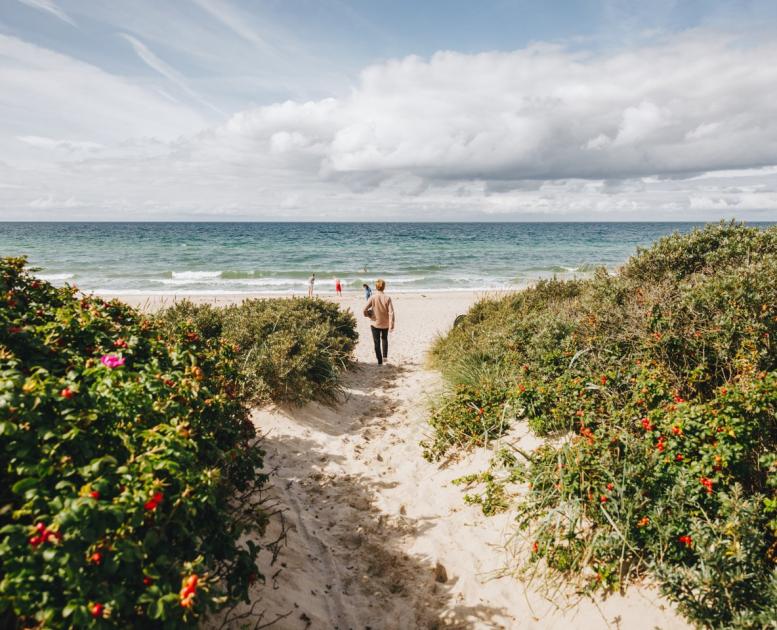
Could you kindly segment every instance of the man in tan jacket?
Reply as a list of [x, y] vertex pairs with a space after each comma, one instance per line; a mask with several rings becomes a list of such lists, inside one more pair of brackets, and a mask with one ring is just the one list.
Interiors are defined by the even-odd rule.
[[384, 294], [385, 280], [378, 279], [375, 284], [376, 290], [367, 301], [363, 314], [373, 320], [371, 328], [377, 360], [380, 366], [387, 357], [388, 349], [388, 332], [394, 330], [395, 318], [392, 299]]

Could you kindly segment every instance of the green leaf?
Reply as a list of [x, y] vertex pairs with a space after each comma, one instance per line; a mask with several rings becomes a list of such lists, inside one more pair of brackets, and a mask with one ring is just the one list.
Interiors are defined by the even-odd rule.
[[12, 491], [16, 494], [22, 495], [28, 490], [34, 488], [39, 484], [39, 480], [36, 478], [29, 477], [20, 480], [15, 483], [12, 487]]

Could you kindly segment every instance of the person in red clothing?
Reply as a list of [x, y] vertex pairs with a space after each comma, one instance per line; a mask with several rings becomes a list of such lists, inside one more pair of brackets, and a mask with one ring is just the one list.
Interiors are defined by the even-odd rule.
[[335, 278], [335, 287], [336, 293], [338, 296], [342, 296], [342, 289], [341, 282], [339, 278]]

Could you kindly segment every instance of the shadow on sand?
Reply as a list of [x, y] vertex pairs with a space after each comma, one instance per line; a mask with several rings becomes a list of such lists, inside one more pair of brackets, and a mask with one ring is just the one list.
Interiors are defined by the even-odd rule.
[[[265, 621], [288, 613], [271, 627], [298, 630], [313, 628], [402, 630], [446, 628], [505, 627], [506, 611], [484, 606], [467, 607], [457, 601], [452, 589], [459, 580], [434, 559], [405, 553], [413, 537], [434, 526], [433, 522], [415, 521], [402, 512], [390, 515], [379, 510], [377, 493], [383, 483], [357, 475], [333, 472], [345, 458], [321, 451], [321, 446], [309, 438], [268, 434], [264, 440], [268, 463], [278, 472], [273, 484], [278, 501], [287, 508], [283, 516], [288, 527], [287, 546], [266, 573], [274, 577], [273, 591], [266, 586], [256, 592], [266, 612]], [[400, 403], [389, 392], [407, 372], [402, 366], [361, 364], [346, 379], [347, 396], [336, 408], [313, 404], [301, 409], [278, 409], [278, 413], [307, 428], [358, 441], [366, 431], [379, 432]], [[363, 462], [380, 474], [381, 460]], [[384, 483], [385, 488], [396, 484]]]

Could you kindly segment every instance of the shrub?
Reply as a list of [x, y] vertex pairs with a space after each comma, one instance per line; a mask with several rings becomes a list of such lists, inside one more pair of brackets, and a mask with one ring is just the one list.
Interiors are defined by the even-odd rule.
[[761, 230], [723, 222], [684, 236], [672, 235], [637, 253], [615, 277], [599, 270], [590, 281], [544, 282], [516, 295], [478, 305], [434, 347], [432, 357], [452, 386], [432, 412], [434, 456], [469, 442], [480, 430], [470, 430], [463, 412], [444, 419], [439, 410], [454, 409], [463, 386], [474, 401], [484, 394], [498, 402], [491, 414], [506, 418], [499, 428], [522, 419], [547, 440], [544, 446], [514, 463], [503, 461], [473, 481], [485, 481], [491, 512], [504, 507], [504, 493], [493, 486], [499, 482], [528, 481], [528, 489], [516, 501], [519, 528], [533, 549], [523, 569], [551, 581], [575, 579], [586, 590], [621, 587], [648, 571], [660, 580], [665, 591], [693, 621], [714, 627], [760, 628], [777, 618], [777, 368], [777, 228]]
[[314, 399], [331, 404], [341, 390], [340, 378], [350, 364], [357, 339], [355, 318], [351, 313], [340, 310], [336, 304], [320, 299], [254, 299], [220, 309], [205, 305], [195, 305], [188, 301], [183, 301], [159, 313], [158, 318], [166, 327], [182, 324], [195, 327], [204, 337], [219, 338], [238, 347], [238, 363], [242, 385], [247, 396], [257, 403], [276, 402], [302, 405]]
[[204, 615], [246, 596], [249, 584], [259, 576], [255, 561], [261, 545], [254, 541], [264, 530], [266, 515], [249, 497], [265, 483], [261, 455], [246, 405], [236, 388], [235, 349], [183, 325], [163, 331], [155, 323], [124, 304], [80, 295], [72, 288], [57, 289], [29, 275], [23, 259], [1, 259], [0, 266], [0, 617], [7, 625], [51, 627], [175, 627], [191, 625]]

